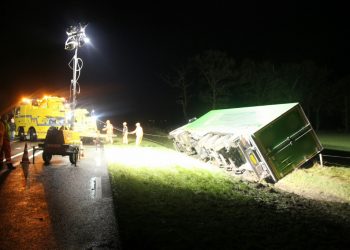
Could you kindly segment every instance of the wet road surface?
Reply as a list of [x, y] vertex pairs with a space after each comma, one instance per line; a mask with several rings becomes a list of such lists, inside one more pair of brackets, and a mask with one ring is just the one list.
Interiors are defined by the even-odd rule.
[[[9, 172], [5, 166], [0, 172], [0, 249], [120, 249], [118, 238], [117, 224], [115, 219], [112, 196], [106, 162], [104, 161], [103, 152], [92, 146], [85, 146], [85, 156], [78, 161], [77, 166], [70, 164], [68, 156], [53, 156], [50, 165], [45, 166], [41, 156], [41, 152], [37, 151], [34, 164], [20, 164], [24, 148], [24, 143], [15, 142], [11, 144], [14, 165], [18, 168]], [[28, 154], [32, 158], [32, 144], [28, 143]]]

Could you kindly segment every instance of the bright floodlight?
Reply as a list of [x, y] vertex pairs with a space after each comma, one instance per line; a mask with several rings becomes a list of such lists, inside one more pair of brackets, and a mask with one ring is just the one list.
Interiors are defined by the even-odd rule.
[[87, 25], [88, 24], [82, 24], [80, 22], [78, 26], [71, 26], [67, 29], [66, 33], [68, 37], [65, 44], [65, 49], [68, 50], [73, 50], [77, 48], [77, 47], [81, 47], [90, 39], [86, 36], [85, 31], [85, 29]]
[[90, 39], [87, 37], [85, 37], [84, 40], [85, 43], [88, 44], [90, 43]]

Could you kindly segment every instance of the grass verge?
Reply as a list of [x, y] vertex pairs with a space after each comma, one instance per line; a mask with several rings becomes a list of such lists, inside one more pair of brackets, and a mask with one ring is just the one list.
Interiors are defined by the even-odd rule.
[[285, 177], [276, 184], [276, 187], [280, 188], [286, 191], [292, 192], [306, 197], [314, 199], [341, 202], [346, 202], [350, 203], [350, 168], [346, 167], [340, 167], [328, 166], [322, 167], [318, 164], [314, 164], [314, 167], [305, 169], [301, 168], [297, 169]]
[[117, 147], [109, 150], [109, 168], [114, 199], [123, 249], [268, 249], [343, 249], [350, 244], [350, 204], [309, 200], [293, 194], [275, 191], [275, 189], [257, 184], [249, 184], [231, 178], [220, 170], [204, 164], [173, 151], [157, 147]]
[[350, 134], [334, 133], [318, 132], [317, 135], [320, 140], [322, 145], [327, 149], [338, 150], [350, 152]]

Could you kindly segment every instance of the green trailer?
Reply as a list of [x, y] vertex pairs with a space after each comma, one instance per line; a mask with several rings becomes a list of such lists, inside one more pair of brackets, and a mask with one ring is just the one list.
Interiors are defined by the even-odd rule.
[[255, 173], [258, 179], [269, 179], [274, 182], [276, 182], [292, 171], [305, 163], [322, 151], [322, 146], [316, 135], [301, 106], [297, 103], [281, 104], [217, 110], [213, 110], [192, 122], [170, 132], [170, 137], [174, 140], [174, 145], [177, 150], [199, 158], [204, 161], [209, 161], [228, 170], [233, 170], [237, 174], [241, 174], [247, 171]]

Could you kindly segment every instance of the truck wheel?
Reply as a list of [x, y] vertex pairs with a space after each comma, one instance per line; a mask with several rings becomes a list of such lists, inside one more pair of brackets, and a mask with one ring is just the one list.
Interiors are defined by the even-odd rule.
[[49, 164], [52, 158], [52, 155], [48, 153], [44, 152], [43, 152], [42, 156], [45, 163], [47, 166]]
[[37, 141], [37, 136], [36, 132], [34, 128], [30, 128], [29, 131], [29, 133], [30, 141], [35, 142], [33, 141]]
[[20, 141], [24, 141], [25, 139], [24, 131], [23, 127], [19, 127], [18, 132], [18, 134]]
[[72, 164], [76, 165], [77, 161], [78, 155], [77, 153], [73, 153], [69, 155], [69, 159]]

